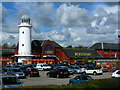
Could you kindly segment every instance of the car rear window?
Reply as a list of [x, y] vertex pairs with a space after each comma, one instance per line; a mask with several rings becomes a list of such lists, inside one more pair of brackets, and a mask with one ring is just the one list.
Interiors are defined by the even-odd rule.
[[14, 72], [21, 72], [21, 70], [19, 69], [13, 69]]
[[45, 65], [41, 65], [44, 66], [49, 66], [47, 64], [43, 64]]
[[75, 69], [81, 69], [79, 67], [75, 67]]
[[60, 69], [60, 71], [69, 71], [66, 69]]

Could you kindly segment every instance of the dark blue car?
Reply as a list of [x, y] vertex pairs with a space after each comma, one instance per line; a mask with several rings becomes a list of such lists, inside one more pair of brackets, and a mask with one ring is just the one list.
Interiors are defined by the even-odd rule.
[[22, 81], [19, 80], [16, 76], [10, 75], [4, 75], [0, 76], [0, 77], [2, 81], [0, 83], [3, 89], [4, 88], [13, 88], [17, 87], [24, 86]]
[[87, 75], [83, 75], [85, 74], [74, 77], [76, 78], [70, 79], [69, 80], [69, 84], [72, 84], [84, 82], [88, 81], [93, 80], [93, 78]]

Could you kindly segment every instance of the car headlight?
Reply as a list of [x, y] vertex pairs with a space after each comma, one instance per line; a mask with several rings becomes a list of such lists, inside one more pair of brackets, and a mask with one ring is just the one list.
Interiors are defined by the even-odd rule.
[[25, 76], [24, 72], [23, 75], [24, 76]]
[[16, 74], [14, 75], [18, 77], [19, 75], [20, 74]]

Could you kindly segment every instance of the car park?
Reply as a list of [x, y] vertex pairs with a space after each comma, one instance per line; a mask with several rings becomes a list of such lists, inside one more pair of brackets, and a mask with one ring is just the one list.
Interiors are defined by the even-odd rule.
[[52, 67], [47, 64], [40, 63], [36, 65], [36, 69], [41, 70], [50, 70], [51, 68]]
[[119, 77], [120, 77], [120, 70], [117, 70], [112, 73], [112, 78]]
[[12, 68], [7, 71], [8, 73], [9, 74], [14, 75], [19, 78], [25, 78], [25, 74], [24, 73], [21, 69], [17, 68]]
[[50, 71], [46, 73], [47, 77], [57, 77], [55, 78], [64, 77], [68, 77], [70, 75], [68, 69], [66, 68], [56, 68], [52, 70], [50, 70]]
[[21, 86], [24, 86], [22, 81], [19, 80], [16, 76], [10, 75], [3, 75], [1, 76], [2, 82], [1, 81], [2, 88], [13, 88]]
[[85, 68], [84, 74], [92, 74], [94, 75], [101, 74], [102, 76], [103, 72], [101, 68], [94, 67], [90, 67], [86, 69]]
[[34, 68], [30, 68], [28, 67], [24, 72], [26, 76], [33, 77], [39, 77], [40, 76], [38, 70]]
[[72, 84], [84, 82], [89, 81], [94, 79], [90, 76], [86, 75], [81, 74], [83, 75], [76, 76], [75, 78], [71, 79], [69, 79], [69, 84]]

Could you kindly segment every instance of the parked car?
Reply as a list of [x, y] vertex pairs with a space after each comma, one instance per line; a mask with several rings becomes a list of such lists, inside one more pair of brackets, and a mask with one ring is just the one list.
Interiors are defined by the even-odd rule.
[[68, 77], [70, 75], [68, 69], [66, 68], [56, 68], [52, 70], [51, 69], [48, 73], [47, 71], [47, 75], [46, 73], [47, 77], [58, 77], [56, 78], [63, 77]]
[[39, 70], [50, 70], [51, 68], [52, 67], [47, 64], [40, 63], [36, 65], [36, 68]]
[[7, 71], [8, 73], [9, 74], [14, 75], [19, 78], [25, 78], [25, 74], [24, 73], [21, 69], [17, 68], [12, 68]]
[[117, 70], [112, 73], [112, 78], [119, 77], [120, 77], [120, 70]]
[[86, 69], [85, 69], [84, 73], [87, 74], [92, 74], [94, 75], [101, 74], [102, 76], [103, 72], [101, 68], [94, 67], [90, 67]]
[[19, 65], [13, 65], [14, 68], [21, 68], [23, 66]]
[[87, 67], [87, 65], [78, 65], [81, 69], [82, 72], [84, 72]]
[[23, 66], [25, 64], [21, 62], [15, 62], [10, 64], [11, 65], [16, 65]]
[[39, 71], [38, 70], [34, 68], [30, 68], [28, 67], [24, 72], [26, 76], [33, 77], [39, 77], [40, 75], [39, 76]]
[[36, 68], [36, 64], [31, 64], [31, 67]]
[[2, 75], [1, 77], [2, 79], [2, 83], [1, 81], [2, 88], [16, 88], [14, 87], [24, 86], [22, 82], [15, 76], [11, 75]]
[[70, 68], [74, 69], [74, 73], [79, 74], [77, 73], [82, 73], [82, 71], [80, 67], [78, 66], [68, 66], [68, 68]]
[[13, 68], [13, 66], [11, 65], [7, 65], [3, 67], [2, 66], [2, 71], [3, 69], [6, 73], [8, 69]]
[[105, 66], [101, 66], [102, 68], [103, 73], [104, 72], [108, 72], [109, 70], [109, 68]]
[[70, 74], [71, 75], [75, 73], [75, 69], [71, 68], [72, 67], [67, 67]]
[[75, 78], [71, 79], [69, 79], [69, 84], [72, 84], [84, 82], [89, 81], [94, 79], [90, 76], [86, 75], [81, 74], [83, 75], [76, 76]]

